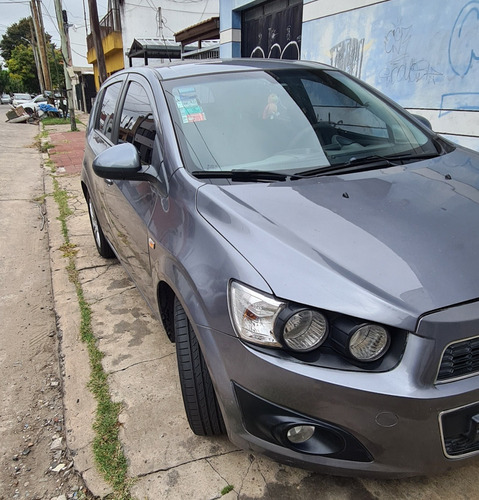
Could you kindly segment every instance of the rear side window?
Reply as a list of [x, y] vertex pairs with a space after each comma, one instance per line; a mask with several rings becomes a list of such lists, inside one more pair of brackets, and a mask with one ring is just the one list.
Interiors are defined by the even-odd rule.
[[137, 149], [143, 164], [151, 164], [156, 133], [156, 129], [151, 105], [146, 91], [141, 85], [136, 82], [131, 82], [128, 88], [121, 116], [118, 141], [132, 143]]
[[98, 121], [96, 128], [112, 141], [112, 136], [114, 117], [114, 113], [121, 87], [121, 82], [116, 82], [106, 88], [104, 93]]

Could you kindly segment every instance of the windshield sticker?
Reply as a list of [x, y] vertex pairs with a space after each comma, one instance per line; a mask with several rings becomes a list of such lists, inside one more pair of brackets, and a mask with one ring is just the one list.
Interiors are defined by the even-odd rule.
[[174, 95], [176, 103], [181, 115], [183, 123], [189, 123], [201, 121], [205, 121], [206, 117], [202, 108], [198, 101], [195, 89], [191, 87], [185, 87], [183, 88], [175, 89]]

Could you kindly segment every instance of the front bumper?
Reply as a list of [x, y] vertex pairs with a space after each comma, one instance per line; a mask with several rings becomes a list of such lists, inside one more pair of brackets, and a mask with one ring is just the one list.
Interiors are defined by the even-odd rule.
[[[469, 426], [469, 416], [462, 407], [475, 409], [473, 404], [479, 402], [479, 374], [446, 383], [436, 383], [437, 371], [444, 348], [461, 334], [461, 338], [471, 337], [474, 331], [479, 336], [479, 302], [425, 316], [420, 322], [416, 334], [410, 334], [401, 363], [392, 371], [381, 373], [369, 373], [321, 368], [279, 358], [256, 350], [236, 338], [203, 328], [198, 329], [202, 346], [215, 386], [231, 441], [241, 447], [263, 453], [281, 462], [323, 472], [345, 475], [357, 474], [394, 477], [438, 473], [463, 463], [464, 459], [476, 455], [475, 451], [451, 457], [446, 451], [444, 428], [450, 434]], [[300, 449], [296, 446], [289, 446], [281, 431], [285, 412], [289, 423], [303, 420], [317, 426], [317, 447]], [[457, 408], [458, 422], [451, 424], [451, 416]], [[270, 430], [264, 404], [270, 407]], [[449, 423], [444, 424], [443, 417], [448, 415]], [[349, 451], [361, 449], [359, 455]], [[341, 450], [341, 438], [345, 444]]]

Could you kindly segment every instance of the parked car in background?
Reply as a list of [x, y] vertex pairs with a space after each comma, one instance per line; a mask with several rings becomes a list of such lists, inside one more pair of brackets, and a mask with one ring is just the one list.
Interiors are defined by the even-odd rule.
[[1, 96], [1, 104], [11, 104], [12, 100], [10, 95], [6, 93], [3, 93]]
[[27, 113], [32, 114], [36, 111], [38, 110], [38, 108], [39, 104], [48, 102], [48, 98], [43, 95], [40, 94], [35, 97], [31, 100], [23, 103], [22, 106]]
[[14, 107], [17, 107], [24, 104], [26, 102], [28, 102], [32, 100], [32, 98], [30, 94], [24, 93], [14, 93], [13, 96], [12, 103]]
[[116, 73], [104, 83], [96, 99], [87, 129], [82, 188], [87, 202], [95, 244], [102, 257], [117, 256], [163, 325], [170, 340], [176, 343], [179, 374], [186, 414], [193, 432], [202, 436], [226, 433], [236, 445], [264, 453], [285, 463], [330, 473], [399, 476], [435, 474], [452, 469], [479, 453], [479, 154], [445, 140], [412, 115], [360, 81], [332, 67], [309, 62], [235, 59], [173, 64], [159, 67], [132, 68]]

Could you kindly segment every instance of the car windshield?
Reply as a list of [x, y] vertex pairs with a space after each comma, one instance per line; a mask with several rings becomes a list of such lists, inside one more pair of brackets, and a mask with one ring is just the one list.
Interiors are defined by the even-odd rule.
[[31, 100], [31, 96], [28, 94], [14, 94], [14, 98], [18, 100]]
[[427, 134], [401, 112], [348, 76], [335, 70], [309, 69], [240, 72], [198, 76], [163, 82], [186, 168], [190, 171], [213, 171], [233, 171], [237, 170], [300, 173], [313, 169], [355, 164], [389, 156], [403, 159], [408, 155], [415, 159], [439, 154], [431, 134]]

